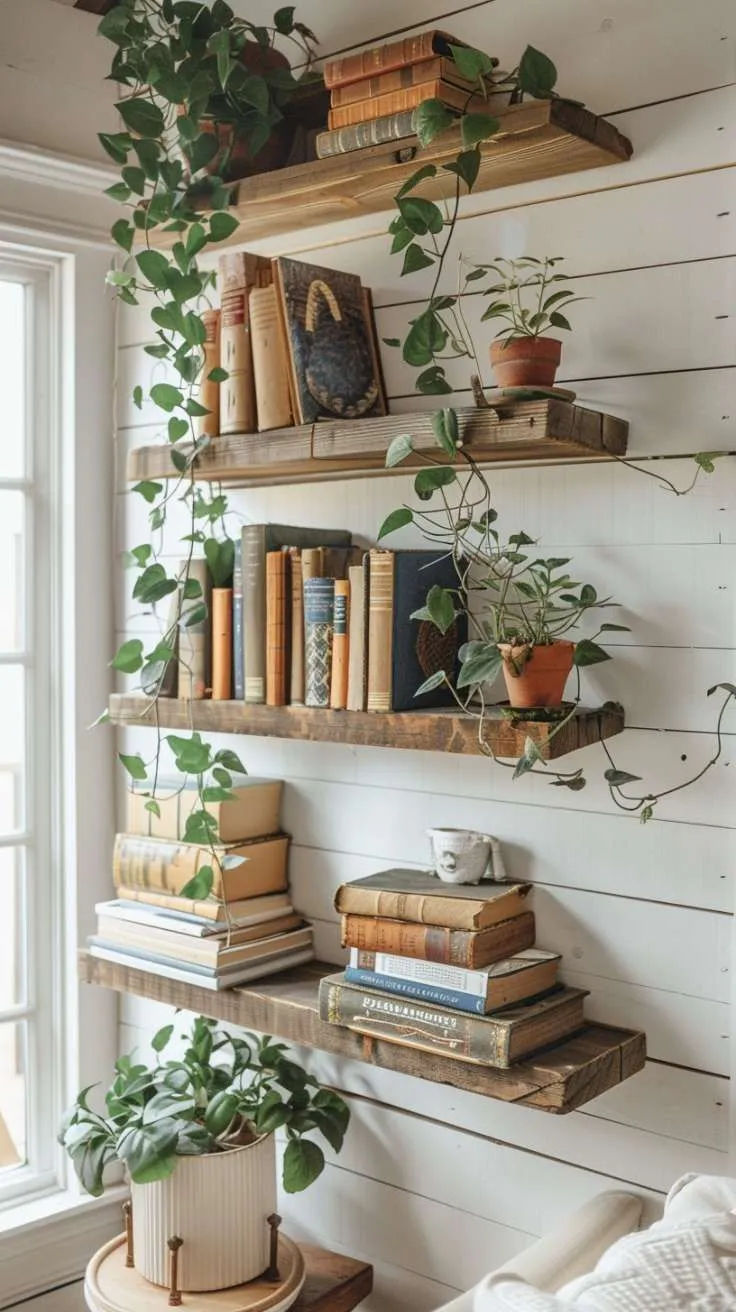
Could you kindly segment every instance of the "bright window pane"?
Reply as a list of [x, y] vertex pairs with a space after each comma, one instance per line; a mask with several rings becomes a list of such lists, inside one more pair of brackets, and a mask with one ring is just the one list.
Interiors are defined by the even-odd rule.
[[[23, 649], [25, 639], [23, 611], [25, 546], [24, 541], [24, 522], [25, 498], [22, 493], [0, 491], [0, 652], [14, 652]], [[0, 423], [0, 450], [2, 445], [3, 427]]]
[[0, 917], [0, 1013], [25, 1001], [26, 987], [24, 950], [25, 944], [24, 924], [25, 910], [23, 900], [23, 850], [15, 847], [0, 847], [0, 903], [2, 910]]
[[0, 281], [0, 394], [3, 399], [3, 414], [0, 426], [0, 477], [17, 477], [23, 475], [25, 468], [25, 435], [26, 427], [25, 404], [26, 377], [25, 342], [25, 288], [18, 282]]
[[0, 834], [12, 833], [23, 827], [23, 775], [25, 752], [25, 679], [23, 667], [9, 665], [0, 667], [0, 753]]
[[26, 1068], [27, 1064], [26, 1025], [22, 1022], [0, 1024], [0, 1174], [24, 1163], [26, 1155]]

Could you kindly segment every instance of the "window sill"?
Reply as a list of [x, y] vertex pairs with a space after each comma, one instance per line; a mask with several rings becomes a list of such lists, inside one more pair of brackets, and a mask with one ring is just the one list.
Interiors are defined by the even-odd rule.
[[128, 1194], [124, 1186], [109, 1188], [102, 1198], [94, 1199], [68, 1191], [59, 1191], [9, 1209], [0, 1213], [0, 1308], [7, 1308], [16, 1303], [83, 1276], [88, 1260], [99, 1247], [122, 1229], [120, 1206]]

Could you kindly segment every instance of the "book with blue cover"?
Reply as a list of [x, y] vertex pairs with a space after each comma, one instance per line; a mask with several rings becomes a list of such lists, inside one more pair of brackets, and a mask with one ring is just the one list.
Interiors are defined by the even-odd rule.
[[480, 969], [470, 969], [432, 961], [352, 948], [344, 978], [350, 983], [476, 1014], [486, 1014], [545, 992], [555, 986], [560, 954], [531, 948]]

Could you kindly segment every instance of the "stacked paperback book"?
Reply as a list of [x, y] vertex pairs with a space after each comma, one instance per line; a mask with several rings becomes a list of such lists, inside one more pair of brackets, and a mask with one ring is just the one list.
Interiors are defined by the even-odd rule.
[[465, 1061], [504, 1068], [582, 1028], [585, 990], [565, 988], [556, 981], [560, 954], [535, 947], [535, 918], [527, 903], [530, 886], [506, 882], [451, 886], [430, 873], [399, 868], [344, 884], [336, 893], [335, 906], [342, 916], [342, 943], [351, 950], [345, 973], [326, 977], [320, 986], [320, 1014], [323, 1020], [384, 1040]]
[[[188, 815], [200, 806], [197, 789], [180, 781], [162, 782], [157, 792], [160, 816], [156, 817], [145, 806], [151, 795], [149, 782], [137, 783], [129, 795], [128, 832], [117, 835], [114, 854], [115, 899], [97, 905], [97, 934], [89, 939], [89, 952], [101, 959], [217, 991], [303, 963], [313, 958], [312, 929], [293, 908], [288, 890], [287, 863], [289, 838], [278, 827], [282, 781], [251, 778], [233, 787], [233, 800], [207, 804], [218, 823], [219, 844], [214, 848], [182, 840]], [[205, 865], [217, 872], [211, 897], [199, 899], [183, 896], [182, 891]]]
[[489, 113], [509, 103], [509, 87], [494, 91], [488, 97], [477, 79], [471, 80], [463, 76], [452, 55], [452, 47], [464, 47], [463, 43], [443, 31], [432, 30], [327, 61], [324, 68], [325, 85], [331, 90], [331, 106], [328, 119], [328, 131], [316, 136], [317, 157], [324, 158], [411, 136], [415, 132], [414, 111], [423, 101], [436, 100], [453, 113]]
[[458, 651], [467, 638], [467, 622], [462, 612], [442, 635], [432, 622], [408, 617], [423, 608], [430, 587], [458, 588], [453, 559], [438, 550], [365, 550], [353, 544], [350, 532], [273, 524], [246, 525], [234, 547], [233, 589], [212, 588], [205, 559], [191, 560], [187, 572], [201, 583], [208, 613], [205, 621], [180, 630], [178, 669], [163, 694], [182, 697], [244, 700], [246, 704], [288, 705], [376, 712], [398, 711], [450, 704], [453, 695], [445, 685], [416, 698], [416, 690], [439, 669], [456, 676]]

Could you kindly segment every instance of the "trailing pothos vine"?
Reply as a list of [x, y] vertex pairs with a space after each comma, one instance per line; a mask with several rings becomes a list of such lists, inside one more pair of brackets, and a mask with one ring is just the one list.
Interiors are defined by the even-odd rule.
[[[162, 741], [157, 708], [172, 664], [181, 659], [176, 638], [206, 621], [207, 609], [201, 584], [190, 572], [195, 549], [205, 556], [216, 581], [226, 575], [233, 548], [226, 529], [227, 499], [217, 488], [205, 492], [195, 481], [194, 464], [211, 439], [200, 432], [200, 421], [209, 413], [197, 397], [205, 369], [203, 311], [215, 276], [200, 265], [200, 256], [232, 236], [238, 222], [227, 210], [233, 195], [228, 179], [234, 150], [244, 151], [256, 160], [282, 122], [287, 103], [301, 84], [274, 44], [295, 42], [308, 77], [315, 37], [295, 19], [292, 5], [279, 9], [269, 27], [236, 18], [230, 5], [220, 0], [209, 6], [194, 0], [120, 0], [100, 23], [98, 31], [116, 47], [109, 76], [128, 90], [117, 106], [123, 125], [120, 132], [100, 134], [101, 145], [120, 169], [120, 179], [106, 193], [128, 211], [112, 226], [112, 236], [123, 257], [107, 279], [125, 305], [136, 306], [151, 296], [152, 340], [143, 349], [162, 366], [163, 378], [148, 388], [148, 399], [165, 420], [173, 473], [167, 483], [144, 479], [132, 489], [149, 507], [150, 539], [131, 549], [127, 561], [136, 572], [132, 598], [157, 616], [162, 603], [168, 611], [157, 640], [148, 649], [139, 638], [123, 642], [111, 665], [125, 675], [137, 676], [157, 725], [156, 747], [151, 759], [120, 753], [118, 757], [133, 782], [152, 781], [146, 807], [155, 817], [160, 814], [157, 794]], [[186, 897], [209, 897], [230, 858], [217, 857], [218, 824], [206, 804], [230, 799], [234, 774], [245, 770], [235, 751], [213, 749], [193, 727], [187, 735], [166, 735], [178, 772], [195, 780], [200, 802], [187, 819], [184, 839], [209, 847], [212, 858], [181, 891]], [[182, 500], [190, 512], [183, 567], [171, 574], [156, 546], [173, 501]], [[170, 250], [152, 249], [150, 234], [157, 230], [168, 234]], [[132, 395], [136, 407], [144, 406], [144, 390], [139, 384]], [[206, 376], [215, 383], [228, 376], [216, 368]]]
[[[594, 587], [570, 577], [570, 558], [543, 558], [526, 550], [537, 546], [534, 538], [522, 530], [501, 536], [488, 480], [462, 442], [456, 411], [444, 408], [432, 418], [434, 434], [442, 455], [436, 458], [416, 448], [409, 434], [396, 437], [387, 452], [386, 467], [396, 468], [409, 457], [419, 457], [425, 466], [414, 477], [414, 490], [421, 507], [401, 506], [389, 513], [379, 532], [379, 540], [410, 524], [418, 527], [427, 541], [452, 558], [457, 576], [457, 587], [431, 586], [424, 606], [410, 618], [431, 623], [444, 635], [462, 612], [468, 617], [469, 641], [460, 649], [458, 677], [452, 670], [438, 670], [416, 690], [417, 694], [448, 686], [459, 708], [477, 721], [479, 750], [513, 772], [514, 780], [527, 773], [543, 774], [551, 785], [579, 792], [587, 784], [582, 767], [568, 772], [549, 767], [533, 737], [526, 736], [523, 753], [514, 763], [498, 757], [486, 737], [490, 688], [503, 668], [506, 644], [527, 654], [537, 645], [547, 645], [572, 632], [589, 614], [617, 606], [610, 597], [599, 597]], [[720, 760], [723, 745], [722, 726], [728, 707], [736, 698], [736, 684], [723, 682], [708, 689], [708, 697], [719, 691], [724, 694], [716, 719], [714, 753], [688, 780], [669, 788], [632, 790], [643, 778], [617, 766], [607, 741], [601, 742], [609, 764], [603, 776], [616, 806], [650, 821], [659, 802], [699, 781]], [[605, 633], [629, 631], [626, 625], [602, 620], [592, 636], [576, 639], [574, 655], [575, 690], [570, 701], [550, 710], [501, 710], [514, 721], [542, 720], [548, 723], [548, 740], [553, 740], [571, 720], [581, 703], [581, 670], [612, 658], [597, 640]]]

